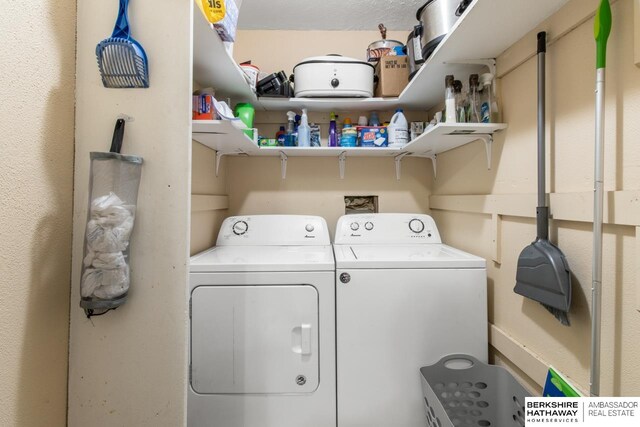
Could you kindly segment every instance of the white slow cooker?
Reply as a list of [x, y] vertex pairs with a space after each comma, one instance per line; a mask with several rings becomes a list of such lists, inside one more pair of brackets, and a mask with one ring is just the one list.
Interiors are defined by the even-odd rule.
[[374, 66], [367, 62], [338, 55], [328, 55], [326, 56], [310, 57], [297, 64], [293, 70], [294, 93], [296, 97], [372, 97], [374, 86]]

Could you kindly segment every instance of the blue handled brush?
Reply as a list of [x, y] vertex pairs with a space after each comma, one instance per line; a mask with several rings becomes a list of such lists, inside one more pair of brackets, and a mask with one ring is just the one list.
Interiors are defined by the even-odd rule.
[[140, 43], [131, 37], [127, 14], [129, 0], [120, 0], [119, 10], [112, 36], [100, 42], [96, 47], [96, 54], [99, 68], [104, 86], [108, 88], [149, 88], [148, 62], [146, 54]]

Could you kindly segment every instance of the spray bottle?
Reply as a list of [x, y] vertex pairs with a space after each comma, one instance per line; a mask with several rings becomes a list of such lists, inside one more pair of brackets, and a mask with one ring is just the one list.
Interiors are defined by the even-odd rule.
[[336, 125], [336, 117], [334, 112], [331, 112], [330, 117], [329, 131], [329, 135], [328, 146], [331, 147], [337, 147], [338, 145], [338, 139]]
[[298, 128], [298, 147], [310, 147], [310, 127], [308, 123], [308, 119], [307, 112], [306, 108], [302, 110], [302, 114], [300, 124]]
[[296, 113], [291, 111], [287, 112], [288, 122], [287, 127], [287, 131], [285, 135], [285, 139], [284, 146], [291, 147], [296, 146], [297, 140], [297, 135], [295, 132], [295, 119]]

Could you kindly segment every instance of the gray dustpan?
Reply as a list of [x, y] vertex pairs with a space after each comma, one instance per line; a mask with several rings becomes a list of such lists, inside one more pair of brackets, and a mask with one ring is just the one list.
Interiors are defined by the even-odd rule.
[[537, 224], [537, 239], [522, 251], [518, 259], [515, 292], [531, 299], [539, 302], [553, 314], [564, 325], [569, 325], [568, 313], [571, 303], [571, 271], [563, 252], [548, 240], [548, 227], [549, 209], [546, 205], [545, 178], [545, 134], [544, 130], [545, 114], [545, 67], [546, 33], [541, 31], [538, 35], [538, 179], [538, 205], [536, 214]]

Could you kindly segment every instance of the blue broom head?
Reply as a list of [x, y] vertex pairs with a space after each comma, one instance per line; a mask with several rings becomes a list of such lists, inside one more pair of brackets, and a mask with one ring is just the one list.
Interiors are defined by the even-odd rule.
[[145, 51], [139, 43], [132, 38], [111, 37], [100, 42], [96, 48], [96, 53], [99, 69], [102, 79], [103, 85], [108, 88], [149, 88], [149, 76], [147, 59]]

